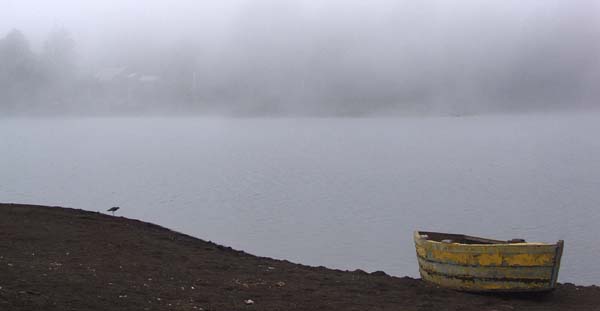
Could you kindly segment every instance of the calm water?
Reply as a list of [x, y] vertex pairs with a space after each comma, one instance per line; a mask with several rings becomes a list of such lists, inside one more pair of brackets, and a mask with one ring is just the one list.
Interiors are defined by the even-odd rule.
[[260, 255], [287, 259], [295, 262], [346, 269], [383, 270], [394, 275], [418, 276], [411, 231], [419, 229], [459, 232], [505, 239], [518, 237], [547, 242], [565, 239], [566, 247], [559, 281], [583, 284], [600, 284], [600, 269], [595, 268], [600, 251], [600, 115], [572, 115], [373, 119], [219, 119], [195, 118], [0, 119], [0, 201], [59, 205], [102, 211], [114, 205], [121, 205], [120, 215], [157, 223], [185, 233]]

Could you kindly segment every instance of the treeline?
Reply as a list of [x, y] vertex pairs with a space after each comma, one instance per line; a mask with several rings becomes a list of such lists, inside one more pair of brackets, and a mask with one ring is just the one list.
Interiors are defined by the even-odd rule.
[[33, 51], [25, 35], [21, 31], [14, 29], [0, 39], [0, 113], [4, 115], [39, 115], [72, 113], [76, 114], [99, 114], [144, 113], [154, 111], [183, 111], [198, 110], [193, 106], [197, 102], [194, 96], [194, 72], [187, 73], [184, 82], [181, 76], [182, 72], [172, 75], [168, 69], [149, 72], [135, 69], [145, 65], [90, 66], [80, 63], [75, 42], [67, 30], [59, 29], [52, 31], [44, 42], [39, 52]]
[[42, 108], [40, 104], [49, 105], [43, 109], [51, 109], [50, 105], [65, 104], [72, 99], [72, 85], [76, 79], [75, 66], [73, 62], [74, 43], [66, 30], [56, 30], [49, 35], [40, 53], [34, 53], [23, 33], [17, 30], [13, 30], [0, 40], [0, 110], [6, 113], [15, 113], [19, 111], [31, 111]]
[[[214, 38], [188, 37], [155, 45], [151, 39], [112, 35], [107, 38], [86, 38], [97, 47], [81, 52], [67, 30], [53, 30], [35, 52], [23, 32], [13, 30], [0, 39], [0, 115], [92, 114], [163, 114], [292, 115], [351, 116], [402, 114], [431, 114], [454, 115], [598, 107], [600, 64], [595, 28], [582, 22], [563, 29], [560, 37], [552, 27], [545, 31], [513, 29], [504, 36], [491, 36], [497, 29], [489, 26], [488, 31], [470, 30], [474, 35], [461, 41], [431, 33], [416, 41], [393, 35], [396, 29], [352, 24], [354, 28], [321, 25], [311, 30], [307, 21], [286, 19], [274, 27], [263, 19], [245, 21], [233, 32]], [[306, 25], [303, 29], [292, 25]]]

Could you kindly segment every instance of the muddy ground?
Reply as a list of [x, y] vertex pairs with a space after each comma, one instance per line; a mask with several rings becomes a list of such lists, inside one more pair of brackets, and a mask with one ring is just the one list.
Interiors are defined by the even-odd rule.
[[585, 287], [561, 283], [554, 292], [544, 295], [477, 295], [442, 289], [417, 279], [392, 277], [380, 272], [370, 274], [360, 271], [349, 272], [295, 264], [290, 262], [258, 257], [172, 231], [153, 224], [83, 210], [25, 205], [0, 204], [0, 310], [311, 310], [497, 310], [600, 310], [600, 286]]

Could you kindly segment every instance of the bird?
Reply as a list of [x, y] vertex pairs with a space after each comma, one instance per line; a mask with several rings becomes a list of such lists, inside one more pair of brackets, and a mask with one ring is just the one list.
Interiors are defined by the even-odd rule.
[[119, 209], [121, 208], [117, 206], [115, 206], [110, 208], [106, 211], [112, 212], [113, 217], [114, 216], [114, 212], [118, 210]]

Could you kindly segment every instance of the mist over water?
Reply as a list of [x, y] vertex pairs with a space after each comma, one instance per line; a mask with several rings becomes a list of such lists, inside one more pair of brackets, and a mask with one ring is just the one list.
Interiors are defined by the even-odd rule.
[[4, 114], [82, 114], [86, 115], [141, 114], [302, 115], [335, 116], [443, 114], [450, 115], [598, 108], [600, 72], [600, 3], [596, 1], [462, 1], [458, 3], [443, 1], [310, 1], [306, 0], [144, 1], [71, 1], [4, 0], [0, 16], [0, 92], [0, 111]]

